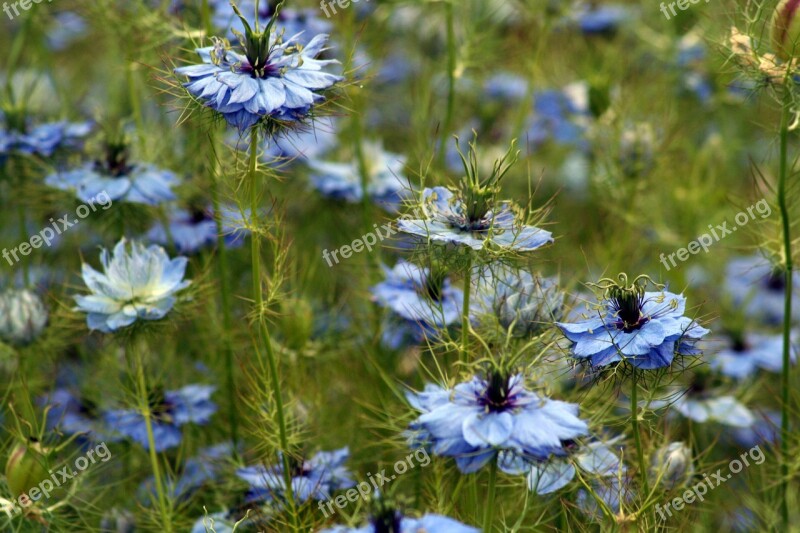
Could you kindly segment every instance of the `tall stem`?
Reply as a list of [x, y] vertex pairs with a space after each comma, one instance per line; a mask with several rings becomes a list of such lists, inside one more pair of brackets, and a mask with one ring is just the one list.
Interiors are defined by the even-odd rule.
[[496, 488], [497, 470], [497, 461], [495, 458], [490, 464], [488, 492], [484, 517], [483, 532], [486, 533], [490, 533], [494, 514]]
[[781, 379], [781, 514], [784, 531], [789, 529], [788, 491], [789, 487], [789, 437], [790, 425], [789, 417], [791, 357], [790, 333], [792, 314], [793, 276], [793, 266], [791, 232], [790, 222], [786, 198], [786, 189], [789, 170], [788, 165], [788, 139], [791, 98], [791, 93], [786, 85], [782, 110], [780, 136], [780, 164], [778, 190], [778, 204], [782, 221], [785, 287], [784, 302], [783, 333], [783, 363]]
[[649, 486], [647, 477], [647, 465], [643, 451], [639, 426], [638, 421], [638, 384], [637, 382], [638, 372], [635, 368], [633, 372], [631, 396], [631, 424], [635, 442], [639, 464], [639, 470], [644, 497], [647, 498], [649, 494]]
[[455, 39], [453, 5], [448, 0], [445, 4], [446, 28], [447, 64], [447, 72], [448, 86], [447, 103], [445, 119], [442, 127], [440, 144], [439, 149], [439, 156], [440, 168], [444, 168], [445, 164], [446, 144], [451, 133], [452, 123], [455, 106], [455, 81], [456, 59], [456, 46]]
[[[286, 497], [289, 510], [293, 523], [296, 519], [295, 504], [291, 480], [292, 480], [287, 431], [277, 360], [272, 344], [270, 333], [264, 318], [263, 301], [261, 278], [259, 218], [259, 192], [257, 172], [258, 156], [258, 132], [257, 128], [252, 128], [250, 134], [249, 163], [250, 197], [251, 218], [253, 227], [251, 234], [251, 253], [253, 284], [253, 297], [261, 339], [267, 355], [272, 393], [275, 402], [276, 414], [279, 428], [280, 454], [283, 465], [283, 473]], [[294, 530], [299, 532], [299, 526], [294, 523]]]
[[461, 344], [462, 356], [462, 361], [468, 361], [469, 329], [470, 325], [469, 316], [471, 285], [472, 257], [469, 250], [466, 268], [464, 276], [463, 301], [462, 314], [462, 340]]
[[144, 369], [144, 363], [142, 354], [133, 349], [135, 341], [132, 341], [128, 349], [131, 353], [128, 354], [133, 360], [132, 362], [136, 368], [138, 395], [141, 410], [145, 423], [150, 460], [153, 473], [155, 486], [164, 529], [168, 533], [172, 532], [172, 524], [169, 515], [160, 466], [156, 450], [152, 421], [152, 415]]

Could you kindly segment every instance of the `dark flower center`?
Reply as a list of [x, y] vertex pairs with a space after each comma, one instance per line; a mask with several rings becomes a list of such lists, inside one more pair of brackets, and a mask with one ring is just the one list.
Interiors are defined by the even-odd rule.
[[490, 412], [499, 412], [507, 410], [510, 406], [510, 376], [509, 376], [498, 371], [494, 371], [489, 375], [485, 392], [478, 400], [479, 405], [486, 407]]
[[399, 511], [390, 507], [384, 507], [372, 517], [371, 522], [374, 528], [374, 533], [401, 533], [401, 526], [402, 516]]
[[785, 289], [785, 276], [783, 272], [777, 269], [772, 271], [765, 281], [766, 288], [771, 291], [778, 292], [783, 292]]
[[288, 461], [289, 465], [290, 473], [292, 477], [303, 477], [308, 475], [312, 471], [307, 466], [306, 461], [300, 457], [291, 454]]
[[129, 174], [133, 167], [128, 162], [128, 147], [123, 143], [107, 142], [106, 149], [105, 160], [99, 160], [95, 161], [95, 169], [99, 172], [106, 174], [112, 177], [119, 177]]
[[94, 402], [90, 400], [82, 397], [79, 401], [78, 410], [79, 413], [88, 417], [89, 418], [95, 418], [99, 415], [98, 405]]
[[430, 298], [433, 302], [439, 302], [442, 300], [445, 282], [446, 273], [436, 268], [432, 268], [430, 273], [426, 276], [424, 278], [422, 286], [416, 287], [417, 293], [424, 297]]
[[209, 217], [205, 210], [199, 207], [196, 207], [191, 210], [191, 220], [190, 218], [192, 224], [198, 224], [207, 220], [209, 220]]
[[171, 422], [171, 414], [175, 406], [170, 402], [166, 400], [165, 392], [162, 387], [156, 387], [148, 394], [148, 405], [152, 414], [155, 419], [167, 422]]
[[641, 312], [643, 304], [643, 292], [635, 289], [615, 287], [610, 290], [610, 301], [615, 313], [616, 319], [615, 325], [617, 329], [622, 330], [628, 333], [639, 329], [650, 321], [649, 317], [643, 316]]

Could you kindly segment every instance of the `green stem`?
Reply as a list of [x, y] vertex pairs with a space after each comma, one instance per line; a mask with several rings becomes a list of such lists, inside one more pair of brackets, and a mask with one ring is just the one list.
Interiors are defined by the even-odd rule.
[[[18, 212], [20, 231], [20, 242], [27, 242], [29, 238], [27, 233], [26, 222], [25, 207], [20, 203], [18, 206]], [[22, 260], [23, 281], [26, 288], [30, 288], [30, 271], [26, 260]]]
[[637, 398], [638, 392], [638, 382], [637, 384], [638, 371], [634, 369], [632, 381], [631, 400], [631, 424], [635, 442], [639, 464], [639, 468], [644, 499], [649, 496], [649, 488], [647, 472], [647, 466], [643, 450], [638, 420], [638, 402]]
[[145, 422], [151, 467], [153, 471], [154, 481], [155, 487], [164, 528], [167, 533], [172, 532], [172, 524], [169, 515], [162, 479], [160, 465], [157, 454], [152, 423], [152, 414], [148, 396], [148, 391], [145, 377], [144, 364], [141, 353], [133, 353], [132, 355], [136, 369], [138, 389], [138, 396], [140, 404], [140, 409]]
[[[265, 347], [270, 376], [270, 383], [275, 404], [279, 429], [280, 453], [282, 459], [286, 498], [292, 521], [296, 522], [295, 504], [291, 480], [291, 468], [285, 415], [277, 361], [272, 344], [270, 333], [264, 318], [263, 301], [260, 265], [260, 246], [259, 219], [258, 215], [259, 201], [257, 175], [258, 151], [258, 131], [255, 127], [250, 130], [249, 169], [252, 230], [251, 235], [251, 252], [253, 283], [253, 295], [261, 339]], [[300, 531], [299, 527], [295, 522], [294, 531]]]
[[[210, 150], [211, 166], [211, 195], [217, 235], [217, 248], [218, 252], [217, 275], [219, 279], [223, 326], [223, 345], [226, 369], [226, 383], [228, 391], [228, 398], [230, 429], [234, 458], [238, 453], [238, 410], [236, 406], [236, 392], [234, 376], [234, 363], [233, 350], [230, 337], [233, 326], [231, 314], [231, 292], [227, 274], [228, 270], [228, 255], [225, 240], [217, 178], [218, 174], [217, 161], [214, 150]], [[210, 133], [210, 142], [213, 148], [214, 142], [214, 136]]]
[[471, 291], [471, 281], [472, 257], [468, 251], [468, 255], [467, 264], [464, 276], [463, 301], [462, 314], [462, 340], [461, 344], [462, 354], [462, 360], [467, 362], [468, 358], [469, 330], [470, 324], [469, 314]]
[[490, 532], [494, 514], [496, 488], [497, 474], [497, 461], [495, 458], [490, 464], [488, 492], [484, 517], [483, 532], [488, 533]]
[[440, 169], [445, 167], [446, 144], [451, 133], [452, 123], [455, 106], [455, 81], [456, 59], [456, 49], [454, 25], [453, 5], [448, 0], [445, 4], [446, 30], [447, 62], [448, 88], [446, 114], [444, 122], [442, 126], [439, 157]]
[[786, 184], [788, 176], [788, 130], [790, 114], [791, 92], [786, 89], [782, 111], [780, 135], [780, 166], [778, 188], [778, 204], [780, 212], [783, 232], [783, 245], [785, 285], [783, 329], [783, 364], [781, 378], [781, 512], [783, 530], [789, 531], [788, 491], [789, 487], [789, 440], [790, 424], [789, 415], [791, 362], [790, 358], [791, 346], [790, 333], [792, 313], [793, 279], [793, 266], [791, 232], [790, 222], [786, 198]]

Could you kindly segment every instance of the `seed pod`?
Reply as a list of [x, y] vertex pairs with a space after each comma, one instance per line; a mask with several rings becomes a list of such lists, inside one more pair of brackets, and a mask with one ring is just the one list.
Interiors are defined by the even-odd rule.
[[48, 313], [40, 298], [33, 292], [27, 289], [9, 289], [0, 294], [0, 339], [15, 345], [22, 345], [30, 343], [40, 335], [48, 320]]
[[26, 494], [30, 489], [38, 486], [40, 482], [49, 477], [46, 465], [46, 457], [40, 444], [34, 440], [30, 442], [17, 444], [10, 452], [5, 471], [8, 486], [13, 496], [18, 497], [22, 494]]
[[658, 449], [653, 459], [653, 466], [654, 476], [660, 479], [661, 484], [670, 489], [685, 485], [691, 478], [694, 474], [694, 470], [691, 449], [682, 442], [673, 442]]
[[800, 0], [782, 0], [778, 5], [773, 13], [771, 34], [772, 40], [772, 45], [777, 56], [783, 60], [787, 61], [800, 56], [800, 18], [798, 18], [798, 11], [800, 8]]

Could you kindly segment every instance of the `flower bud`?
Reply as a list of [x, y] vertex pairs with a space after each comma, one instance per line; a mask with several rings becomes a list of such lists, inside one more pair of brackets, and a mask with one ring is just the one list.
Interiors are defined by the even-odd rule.
[[21, 443], [15, 446], [10, 453], [6, 466], [5, 473], [9, 489], [14, 497], [18, 497], [22, 494], [26, 494], [30, 489], [38, 486], [40, 482], [49, 477], [46, 465], [46, 457], [40, 444], [33, 440], [26, 444]]
[[32, 291], [25, 289], [9, 289], [0, 294], [0, 339], [9, 343], [16, 345], [28, 344], [40, 335], [48, 320], [48, 313], [40, 298]]
[[653, 475], [668, 489], [670, 489], [684, 485], [690, 480], [694, 473], [691, 449], [682, 442], [673, 442], [658, 449], [653, 459], [652, 468], [654, 472]]
[[783, 60], [787, 61], [800, 56], [800, 18], [798, 18], [798, 11], [800, 8], [800, 0], [782, 0], [778, 5], [773, 13], [771, 34], [772, 40], [772, 45], [776, 55]]
[[525, 272], [520, 272], [517, 276], [513, 274], [499, 281], [496, 288], [494, 307], [500, 323], [506, 329], [513, 326], [512, 333], [517, 336], [534, 335], [538, 333], [551, 323], [560, 319], [563, 313], [563, 295], [559, 290], [556, 283], [552, 279], [535, 277]]

